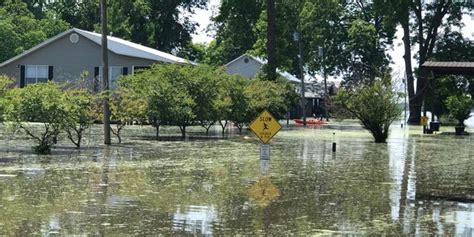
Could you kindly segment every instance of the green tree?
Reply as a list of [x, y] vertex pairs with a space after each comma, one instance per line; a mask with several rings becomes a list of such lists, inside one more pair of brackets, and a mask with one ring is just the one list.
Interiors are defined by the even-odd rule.
[[210, 57], [210, 64], [215, 65], [223, 65], [245, 53], [253, 47], [257, 39], [257, 34], [254, 30], [262, 12], [265, 6], [263, 1], [247, 0], [238, 1], [232, 0], [222, 0], [219, 8], [219, 12], [216, 16], [212, 18], [212, 26], [216, 33], [216, 40], [209, 45]]
[[132, 91], [125, 88], [120, 88], [113, 93], [110, 99], [111, 117], [111, 121], [114, 123], [111, 126], [111, 130], [113, 134], [117, 137], [118, 143], [122, 143], [122, 138], [121, 133], [123, 129], [126, 125], [130, 125], [136, 122], [144, 123], [143, 122], [145, 119], [146, 102], [144, 98], [137, 94]]
[[[230, 89], [228, 93], [230, 102], [229, 113], [226, 117], [235, 124], [241, 133], [244, 126], [250, 122], [254, 118], [250, 117], [253, 115], [250, 111], [250, 98], [246, 96], [246, 88], [248, 83], [247, 79], [240, 76], [235, 75], [228, 79], [231, 80], [229, 88]], [[221, 125], [224, 129], [226, 127]]]
[[[444, 29], [448, 29], [454, 26], [461, 26], [462, 12], [463, 3], [459, 1], [446, 0], [425, 2], [420, 0], [403, 0], [399, 1], [383, 1], [385, 6], [382, 10], [385, 14], [392, 16], [392, 20], [397, 22], [402, 26], [404, 35], [403, 36], [404, 47], [405, 73], [407, 77], [407, 84], [409, 103], [410, 116], [408, 122], [412, 124], [419, 124], [421, 113], [421, 108], [424, 96], [427, 89], [427, 76], [424, 71], [419, 71], [416, 82], [416, 91], [415, 88], [415, 79], [412, 68], [412, 56], [411, 51], [412, 45], [418, 44], [417, 59], [417, 67], [420, 68], [425, 61], [432, 58], [435, 46], [440, 38], [438, 34]], [[414, 24], [410, 23], [410, 16], [414, 16]]]
[[195, 118], [200, 125], [206, 129], [206, 135], [208, 135], [210, 127], [215, 124], [218, 118], [217, 105], [216, 106], [219, 94], [220, 82], [222, 81], [222, 77], [227, 72], [205, 65], [198, 65], [200, 66], [190, 67], [186, 70], [187, 76], [189, 79], [187, 85], [187, 90], [195, 104], [193, 111]]
[[267, 110], [278, 119], [283, 118], [288, 110], [297, 102], [298, 95], [297, 95], [293, 86], [283, 78], [279, 77], [276, 81], [269, 81], [259, 78], [249, 81], [244, 92], [245, 96], [249, 98], [249, 112], [247, 118], [251, 118], [246, 122], [248, 123], [259, 114], [265, 110]]
[[94, 110], [93, 106], [95, 105], [93, 96], [86, 90], [82, 89], [71, 89], [64, 92], [64, 110], [66, 114], [65, 117], [64, 129], [67, 135], [67, 138], [78, 148], [80, 148], [84, 132], [93, 124], [95, 117]]
[[390, 125], [401, 115], [401, 109], [398, 104], [400, 96], [394, 92], [388, 78], [383, 80], [376, 80], [369, 84], [364, 84], [351, 89], [340, 89], [336, 97], [336, 99], [349, 111], [360, 120], [364, 128], [368, 130], [372, 135], [376, 143], [384, 143], [388, 137]]
[[[46, 154], [51, 153], [51, 149], [56, 142], [57, 137], [63, 127], [66, 120], [66, 115], [63, 100], [64, 94], [60, 87], [52, 82], [30, 85], [24, 88], [14, 88], [9, 95], [9, 105], [7, 109], [7, 120], [13, 122], [16, 127], [20, 128], [29, 136], [35, 140], [37, 144], [34, 148], [35, 153]], [[39, 128], [30, 124], [32, 122], [37, 122], [43, 125]]]
[[277, 41], [276, 22], [276, 14], [275, 0], [265, 0], [266, 4], [267, 25], [266, 46], [267, 63], [264, 68], [265, 70], [266, 79], [271, 80], [275, 80], [277, 76], [276, 72], [277, 66], [277, 61], [276, 50], [277, 44], [276, 39]]
[[8, 103], [7, 95], [8, 91], [13, 87], [14, 83], [14, 79], [8, 77], [3, 75], [0, 75], [0, 123], [4, 121], [5, 110], [8, 105], [9, 101]]
[[187, 127], [194, 124], [196, 116], [194, 112], [197, 105], [189, 91], [191, 88], [191, 76], [193, 76], [193, 66], [185, 65], [164, 64], [154, 65], [149, 71], [140, 73], [138, 78], [144, 78], [146, 75], [147, 86], [143, 87], [137, 86], [133, 87], [145, 96], [148, 105], [147, 112], [149, 120], [157, 129], [157, 136], [159, 135], [159, 125], [170, 125], [179, 126], [183, 139], [185, 136]]
[[210, 63], [210, 61], [208, 57], [208, 47], [206, 44], [198, 43], [195, 44], [190, 42], [186, 47], [179, 50], [177, 54], [178, 57], [181, 57], [197, 63]]
[[[299, 74], [299, 64], [298, 57], [299, 51], [298, 44], [293, 39], [293, 33], [299, 30], [298, 20], [299, 6], [298, 7], [300, 1], [281, 1], [276, 6], [276, 27], [275, 31], [276, 37], [275, 41], [276, 47], [275, 51], [276, 65], [278, 69], [287, 71], [294, 74]], [[268, 44], [267, 36], [268, 30], [267, 17], [267, 12], [266, 10], [262, 12], [254, 30], [257, 36], [257, 39], [254, 44], [250, 53], [264, 58], [268, 58], [267, 53], [267, 42]], [[263, 72], [268, 73], [268, 66], [265, 66]]]
[[99, 0], [88, 0], [84, 1], [54, 1], [50, 3], [46, 6], [47, 10], [54, 12], [58, 17], [60, 19], [68, 23], [73, 27], [91, 31], [95, 29], [95, 25], [100, 22], [100, 7]]
[[474, 106], [474, 101], [471, 96], [463, 94], [464, 95], [456, 95], [448, 97], [446, 100], [447, 107], [449, 111], [450, 116], [455, 119], [458, 120], [458, 126], [464, 126], [464, 121], [470, 117], [471, 111], [471, 110]]
[[59, 19], [51, 12], [44, 12], [43, 16], [39, 19], [35, 18], [35, 15], [29, 11], [28, 6], [25, 2], [19, 1], [14, 1], [6, 0], [3, 5], [0, 5], [0, 61], [4, 61], [40, 43], [48, 38], [53, 36], [69, 28], [69, 24]]
[[70, 29], [70, 24], [65, 21], [61, 19], [58, 19], [54, 13], [50, 11], [47, 11], [45, 17], [39, 21], [39, 25], [43, 26], [42, 27], [42, 30], [45, 34], [47, 38], [51, 38], [59, 34], [60, 33]]
[[32, 13], [28, 9], [25, 3], [18, 1], [6, 1], [6, 2], [0, 9], [0, 61], [4, 61], [32, 47], [46, 39], [46, 35]]

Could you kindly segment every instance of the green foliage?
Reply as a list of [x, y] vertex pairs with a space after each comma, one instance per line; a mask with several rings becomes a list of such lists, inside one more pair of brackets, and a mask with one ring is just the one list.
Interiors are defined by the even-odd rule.
[[[147, 116], [150, 122], [157, 128], [162, 124], [179, 126], [184, 138], [186, 126], [192, 125], [197, 115], [194, 114], [196, 103], [188, 90], [192, 89], [190, 84], [191, 80], [190, 75], [194, 76], [192, 71], [193, 67], [186, 65], [163, 64], [161, 65], [154, 65], [150, 70], [138, 74], [125, 77], [120, 84], [123, 86], [127, 86], [147, 100], [148, 108]], [[143, 81], [147, 81], [146, 85]]]
[[122, 129], [128, 124], [132, 124], [134, 122], [143, 122], [145, 118], [146, 102], [139, 94], [134, 93], [126, 88], [120, 88], [116, 90], [109, 100], [110, 109], [111, 113], [111, 120], [114, 124], [111, 129], [112, 133], [118, 138], [118, 142], [121, 143], [122, 142], [121, 133]]
[[283, 78], [278, 78], [278, 80], [274, 82], [256, 78], [258, 79], [250, 81], [245, 89], [245, 94], [249, 99], [249, 111], [247, 117], [249, 122], [259, 114], [265, 110], [267, 110], [278, 119], [283, 118], [292, 105], [294, 105], [297, 101], [298, 97], [293, 86]]
[[178, 57], [181, 57], [197, 63], [210, 63], [209, 56], [208, 57], [209, 52], [208, 49], [209, 49], [207, 45], [199, 43], [195, 44], [190, 42], [186, 47], [179, 50], [177, 54]]
[[446, 104], [447, 98], [451, 96], [460, 96], [465, 94], [469, 94], [474, 97], [474, 78], [460, 75], [449, 75], [431, 80], [432, 84], [429, 88], [429, 93], [426, 94], [425, 101], [428, 101], [425, 105], [429, 111], [433, 111], [436, 115], [441, 116], [448, 113], [448, 110]]
[[[188, 65], [156, 64], [149, 70], [122, 78], [119, 82], [119, 88], [125, 88], [124, 94], [133, 95], [135, 101], [142, 101], [138, 103], [146, 108], [143, 113], [149, 123], [156, 127], [158, 137], [160, 125], [168, 125], [179, 126], [184, 138], [187, 126], [194, 125], [201, 125], [208, 131], [213, 124], [219, 121], [224, 133], [228, 121], [233, 121], [241, 130], [244, 125], [250, 123], [262, 110], [269, 110], [277, 117], [282, 117], [297, 100], [297, 96], [294, 87], [284, 79], [280, 78], [276, 82], [264, 81], [259, 79], [249, 80], [237, 75], [229, 75], [224, 70], [205, 65], [194, 66]], [[130, 105], [123, 105], [120, 107], [134, 107]]]
[[255, 27], [264, 7], [263, 1], [248, 0], [236, 1], [224, 0], [219, 7], [219, 14], [213, 18], [213, 26], [216, 30], [216, 40], [210, 44], [209, 50], [211, 54], [209, 63], [213, 65], [223, 65], [245, 53], [252, 48], [257, 38], [257, 34], [255, 31]]
[[446, 104], [449, 111], [450, 116], [455, 119], [458, 120], [458, 126], [464, 126], [464, 120], [468, 119], [470, 116], [471, 110], [474, 106], [474, 101], [471, 96], [467, 95], [463, 94], [465, 95], [459, 95], [449, 96], [446, 100]]
[[216, 69], [206, 65], [200, 65], [198, 66], [192, 67], [187, 70], [189, 81], [187, 84], [187, 90], [195, 105], [193, 108], [193, 113], [195, 116], [195, 120], [206, 129], [206, 133], [208, 133], [209, 129], [217, 120], [218, 113], [216, 104], [219, 97], [220, 82], [222, 81], [220, 77], [221, 75], [225, 75], [225, 71]]
[[389, 135], [389, 126], [398, 118], [401, 113], [401, 109], [398, 104], [399, 95], [394, 92], [388, 79], [383, 80], [377, 80], [368, 85], [362, 85], [351, 90], [345, 89], [340, 89], [336, 97], [337, 100], [349, 111], [360, 120], [365, 129], [370, 131], [373, 136], [376, 143], [384, 143]]
[[220, 87], [219, 98], [216, 102], [217, 119], [222, 127], [222, 133], [224, 134], [228, 121], [233, 121], [239, 129], [239, 131], [242, 131], [243, 126], [253, 119], [249, 117], [249, 98], [245, 94], [245, 89], [249, 80], [239, 75], [230, 75], [223, 78]]
[[89, 0], [87, 1], [54, 1], [48, 4], [46, 9], [55, 13], [58, 17], [60, 19], [68, 23], [73, 27], [91, 31], [94, 30], [94, 25], [100, 23], [100, 5], [99, 0]]
[[0, 5], [0, 61], [2, 62], [42, 42], [48, 38], [70, 27], [69, 24], [55, 17], [53, 13], [49, 13], [40, 19], [35, 17], [29, 9], [27, 4], [21, 1], [7, 1], [2, 5]]
[[8, 106], [8, 102], [9, 102], [6, 97], [7, 96], [7, 92], [11, 89], [14, 83], [14, 79], [10, 78], [6, 76], [0, 75], [0, 123], [4, 121], [4, 116], [6, 107]]
[[[65, 107], [63, 101], [63, 91], [55, 83], [50, 82], [31, 85], [24, 88], [14, 88], [9, 94], [9, 105], [7, 109], [7, 119], [23, 130], [28, 135], [38, 143], [34, 148], [36, 153], [44, 154], [48, 154], [55, 143], [58, 135], [64, 126], [66, 119]], [[43, 124], [43, 128], [38, 130], [35, 129], [28, 124], [28, 122], [38, 122]]]
[[93, 123], [96, 117], [94, 113], [94, 99], [92, 95], [86, 90], [82, 89], [72, 89], [64, 92], [64, 101], [63, 99], [64, 109], [66, 114], [65, 118], [64, 129], [67, 134], [68, 139], [78, 148], [80, 148], [83, 136], [83, 132], [89, 128]]

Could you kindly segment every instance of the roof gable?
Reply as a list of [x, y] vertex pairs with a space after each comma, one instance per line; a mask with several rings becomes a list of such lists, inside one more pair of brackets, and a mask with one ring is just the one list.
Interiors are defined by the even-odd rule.
[[[266, 64], [267, 63], [266, 60], [260, 58], [247, 54], [242, 54], [242, 55], [233, 60], [225, 65], [225, 67], [227, 67], [233, 64], [246, 57], [261, 65], [262, 66]], [[280, 71], [282, 70], [277, 69], [277, 73], [281, 76], [292, 82], [300, 82], [300, 79], [299, 79], [293, 75], [285, 71]]]
[[[183, 64], [187, 63], [194, 64], [188, 60], [154, 49], [118, 38], [117, 37], [107, 36], [108, 50], [114, 53], [121, 55], [133, 57], [146, 59], [155, 61], [171, 63], [179, 63]], [[83, 30], [75, 28], [72, 28], [57, 35], [47, 40], [0, 64], [0, 68], [1, 67], [5, 66], [24, 57], [29, 54], [48, 45], [53, 43], [59, 39], [73, 32], [79, 34], [84, 37], [101, 46], [102, 44], [102, 38], [101, 34], [96, 33]]]

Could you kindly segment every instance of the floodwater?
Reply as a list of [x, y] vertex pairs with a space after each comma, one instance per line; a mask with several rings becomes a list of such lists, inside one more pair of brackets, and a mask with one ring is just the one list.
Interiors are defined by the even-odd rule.
[[[355, 124], [344, 123], [324, 128], [313, 128], [304, 130], [300, 128], [284, 129], [271, 141], [271, 160], [259, 161], [259, 142], [253, 134], [239, 135], [234, 133], [230, 139], [187, 139], [183, 141], [157, 141], [143, 138], [154, 134], [152, 129], [138, 127], [126, 130], [125, 144], [108, 147], [93, 143], [92, 140], [101, 141], [97, 128], [88, 134], [85, 147], [78, 152], [63, 140], [50, 156], [38, 156], [31, 154], [30, 143], [20, 134], [13, 135], [4, 129], [0, 136], [0, 236], [117, 235], [264, 235], [279, 236], [291, 234], [301, 235], [421, 235], [474, 236], [474, 155], [473, 136], [457, 137], [447, 134], [421, 136], [419, 127], [403, 128], [394, 126], [387, 144], [374, 144], [370, 135]], [[332, 152], [332, 142], [337, 142], [337, 152]], [[442, 128], [449, 132], [454, 128]]]

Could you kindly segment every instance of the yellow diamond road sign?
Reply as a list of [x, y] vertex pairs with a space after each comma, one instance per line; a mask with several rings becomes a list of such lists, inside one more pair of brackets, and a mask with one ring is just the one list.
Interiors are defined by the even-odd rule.
[[278, 121], [267, 111], [263, 111], [250, 125], [250, 128], [264, 144], [267, 144], [272, 138], [272, 137], [276, 135], [282, 127]]

